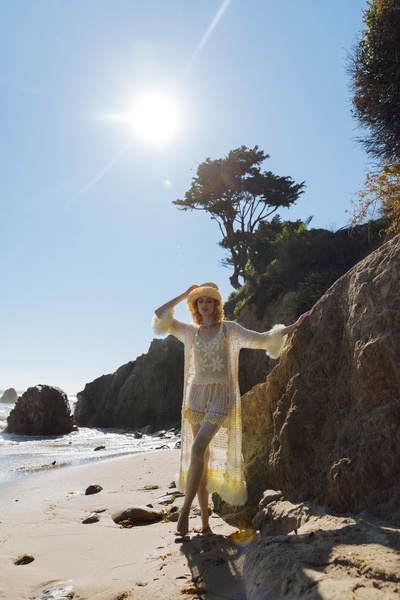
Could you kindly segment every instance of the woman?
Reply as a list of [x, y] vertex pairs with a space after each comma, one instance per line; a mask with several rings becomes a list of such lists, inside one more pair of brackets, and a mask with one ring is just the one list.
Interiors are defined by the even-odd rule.
[[[213, 283], [205, 283], [199, 286], [193, 285], [187, 291], [166, 303], [156, 310], [153, 325], [154, 332], [160, 335], [171, 333], [185, 344], [185, 377], [183, 402], [180, 470], [177, 476], [177, 488], [186, 494], [177, 525], [177, 535], [184, 536], [188, 533], [190, 510], [196, 493], [201, 511], [202, 527], [201, 532], [209, 532], [209, 493], [216, 492], [231, 505], [243, 505], [248, 498], [243, 472], [241, 407], [238, 380], [239, 353], [241, 348], [265, 349], [269, 357], [276, 358], [281, 354], [287, 336], [302, 324], [308, 313], [304, 314], [291, 326], [275, 325], [268, 333], [259, 333], [245, 329], [236, 322], [224, 321], [223, 302], [217, 286]], [[187, 305], [193, 319], [194, 324], [185, 324], [174, 319], [174, 307], [183, 300], [187, 300]]]

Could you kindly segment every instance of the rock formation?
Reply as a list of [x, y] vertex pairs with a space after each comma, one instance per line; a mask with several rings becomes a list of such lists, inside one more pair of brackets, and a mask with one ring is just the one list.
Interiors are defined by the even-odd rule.
[[14, 388], [10, 388], [6, 390], [5, 390], [3, 394], [0, 398], [0, 403], [9, 403], [11, 404], [16, 402], [18, 396], [16, 391]]
[[[266, 493], [253, 523], [263, 537], [247, 553], [245, 570], [247, 597], [252, 600], [270, 597], [345, 598], [396, 598], [399, 592], [400, 508], [400, 373], [398, 358], [400, 351], [400, 236], [397, 236], [359, 263], [333, 285], [315, 306], [309, 319], [293, 336], [278, 364], [264, 382], [243, 397], [244, 451], [250, 498], [249, 505], [241, 518], [249, 519], [265, 489], [280, 490]], [[365, 595], [357, 595], [356, 589], [364, 589]], [[240, 512], [232, 517], [240, 520]]]
[[306, 598], [310, 600], [333, 599], [355, 599], [370, 598], [376, 600], [394, 600], [399, 597], [400, 585], [400, 533], [399, 529], [366, 513], [356, 515], [336, 515], [322, 507], [307, 503], [293, 504], [283, 500], [274, 500], [270, 503], [271, 494], [267, 494], [261, 506], [255, 525], [260, 529], [263, 537], [247, 549], [244, 566], [244, 575], [247, 600], [258, 600], [288, 598]]
[[17, 401], [7, 420], [6, 432], [24, 435], [60, 435], [70, 433], [74, 426], [74, 422], [70, 412], [70, 408], [67, 396], [63, 391], [58, 388], [46, 385], [38, 385], [28, 389]]
[[119, 368], [115, 373], [103, 376], [86, 385], [83, 391], [78, 393], [74, 415], [77, 426], [108, 427], [141, 428], [150, 424], [153, 430], [170, 427], [180, 423], [180, 417], [183, 389], [183, 345], [173, 335], [161, 340], [153, 340], [147, 353]]
[[[332, 286], [314, 308], [308, 320], [293, 336], [279, 362], [264, 384], [259, 385], [243, 398], [244, 438], [247, 444], [244, 450], [248, 469], [257, 473], [264, 470], [264, 480], [261, 487], [279, 489], [292, 499], [299, 501], [309, 500], [342, 511], [358, 512], [366, 510], [400, 525], [400, 371], [398, 359], [400, 352], [400, 236], [397, 236], [358, 264]], [[251, 476], [250, 486], [254, 493], [259, 485]]]

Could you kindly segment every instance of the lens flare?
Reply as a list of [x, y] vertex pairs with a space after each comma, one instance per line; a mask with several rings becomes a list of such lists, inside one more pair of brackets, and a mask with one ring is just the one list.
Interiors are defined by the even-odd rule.
[[234, 544], [240, 547], [245, 547], [251, 543], [254, 539], [255, 533], [254, 529], [247, 528], [243, 528], [230, 534], [229, 538], [231, 539]]

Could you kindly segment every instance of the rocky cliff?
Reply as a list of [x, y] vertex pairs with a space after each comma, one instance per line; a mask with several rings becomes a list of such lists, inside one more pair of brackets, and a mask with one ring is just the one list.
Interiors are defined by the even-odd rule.
[[[400, 237], [397, 236], [358, 264], [332, 286], [314, 308], [308, 320], [293, 336], [278, 364], [273, 370], [265, 383], [259, 385], [243, 398], [245, 453], [247, 468], [253, 474], [249, 481], [254, 501], [262, 487], [280, 489], [290, 498], [298, 501], [309, 500], [343, 511], [357, 512], [367, 510], [400, 524], [400, 371], [398, 358], [400, 353]], [[263, 471], [263, 482], [257, 481]]]
[[264, 383], [257, 386], [243, 398], [244, 450], [250, 497], [248, 508], [231, 516], [232, 520], [248, 522], [257, 510], [252, 526], [260, 532], [261, 539], [252, 545], [246, 557], [245, 572], [247, 598], [254, 600], [269, 598], [370, 598], [395, 599], [400, 591], [400, 373], [398, 358], [400, 351], [400, 236], [397, 236], [358, 264], [332, 286], [314, 308], [308, 321], [294, 334], [278, 364]]
[[82, 392], [78, 393], [74, 416], [77, 426], [139, 428], [150, 425], [155, 429], [166, 428], [180, 423], [183, 386], [183, 345], [171, 335], [161, 340], [153, 340], [148, 353], [143, 355], [119, 368], [115, 373], [102, 376], [87, 384]]

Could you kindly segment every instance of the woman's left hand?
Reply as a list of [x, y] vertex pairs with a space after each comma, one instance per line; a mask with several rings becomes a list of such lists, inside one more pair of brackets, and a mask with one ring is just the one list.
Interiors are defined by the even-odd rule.
[[311, 311], [307, 311], [307, 312], [302, 314], [295, 323], [294, 325], [295, 327], [296, 328], [300, 327], [304, 321], [310, 314]]

